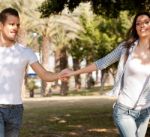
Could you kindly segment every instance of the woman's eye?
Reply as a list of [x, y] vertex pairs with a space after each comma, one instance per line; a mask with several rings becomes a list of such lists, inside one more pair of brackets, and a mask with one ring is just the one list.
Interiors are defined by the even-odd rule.
[[139, 22], [136, 23], [136, 26], [147, 25], [149, 25], [150, 21], [148, 19], [147, 21]]

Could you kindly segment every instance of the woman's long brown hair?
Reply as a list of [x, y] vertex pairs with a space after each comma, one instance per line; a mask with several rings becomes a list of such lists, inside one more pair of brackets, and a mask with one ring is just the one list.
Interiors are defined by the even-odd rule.
[[124, 45], [127, 49], [127, 57], [129, 54], [129, 49], [134, 42], [139, 39], [139, 37], [136, 30], [136, 22], [138, 17], [142, 15], [145, 15], [149, 17], [150, 19], [150, 13], [146, 12], [140, 12], [142, 13], [138, 13], [134, 18], [132, 25], [127, 34], [127, 39]]

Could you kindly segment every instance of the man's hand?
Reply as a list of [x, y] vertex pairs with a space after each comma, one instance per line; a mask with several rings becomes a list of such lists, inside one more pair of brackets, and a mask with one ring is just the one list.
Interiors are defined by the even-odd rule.
[[72, 70], [67, 68], [67, 69], [62, 70], [59, 74], [59, 79], [63, 81], [68, 81], [69, 77], [72, 76], [72, 75], [74, 71], [72, 71]]

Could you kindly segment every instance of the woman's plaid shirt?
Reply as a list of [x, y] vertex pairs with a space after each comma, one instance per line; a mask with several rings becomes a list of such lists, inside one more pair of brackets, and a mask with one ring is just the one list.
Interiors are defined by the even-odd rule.
[[112, 91], [107, 94], [113, 96], [118, 96], [120, 89], [121, 84], [121, 80], [124, 70], [124, 59], [126, 51], [126, 48], [124, 47], [124, 43], [120, 43], [122, 44], [118, 44], [120, 45], [110, 53], [104, 57], [100, 59], [95, 62], [97, 69], [98, 69], [102, 70], [106, 68], [112, 64], [118, 61], [119, 61], [118, 68], [115, 80], [114, 86]]
[[[110, 53], [104, 57], [100, 59], [95, 62], [97, 69], [99, 69], [101, 70], [106, 68], [112, 64], [118, 61], [119, 61], [117, 72], [113, 88], [110, 92], [107, 93], [107, 95], [118, 97], [119, 93], [120, 93], [122, 77], [125, 70], [125, 59], [126, 49], [124, 45], [124, 41], [123, 43], [119, 44], [119, 46]], [[145, 105], [147, 102], [150, 106], [150, 76], [149, 76], [147, 81], [146, 82], [143, 86], [144, 86], [140, 96], [138, 100], [137, 99], [137, 103], [136, 105], [144, 104], [143, 103], [143, 101]], [[138, 42], [138, 41], [139, 40], [135, 41], [133, 45], [131, 47], [129, 51], [129, 54], [128, 59], [129, 59], [132, 53], [133, 49], [137, 46]]]

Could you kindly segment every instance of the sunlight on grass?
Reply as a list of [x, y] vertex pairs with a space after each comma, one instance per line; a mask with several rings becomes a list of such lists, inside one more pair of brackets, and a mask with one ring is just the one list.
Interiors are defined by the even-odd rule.
[[112, 133], [116, 132], [117, 134], [117, 129], [113, 128], [115, 129], [111, 129], [101, 128], [102, 129], [96, 128], [98, 129], [90, 129], [87, 131], [91, 132], [95, 131], [93, 132], [103, 132]]
[[80, 96], [78, 95], [83, 96], [93, 96], [102, 95], [106, 93], [107, 91], [112, 89], [112, 86], [108, 86], [104, 87], [104, 90], [102, 91], [100, 91], [100, 87], [94, 87], [90, 89], [86, 89], [72, 90], [68, 92], [68, 96]]
[[[24, 115], [23, 126], [21, 130], [21, 134], [20, 137], [119, 137], [119, 135], [115, 126], [114, 125], [112, 117], [112, 106], [115, 100], [109, 97], [104, 96], [100, 96], [99, 91], [99, 86], [88, 91], [86, 91], [86, 96], [84, 97], [83, 98], [81, 93], [85, 91], [83, 91], [72, 91], [72, 93], [76, 95], [72, 97], [56, 97], [44, 98], [36, 100], [36, 98], [33, 100], [29, 100], [25, 102], [24, 103], [25, 110]], [[105, 91], [102, 92], [104, 93], [110, 89], [112, 87], [105, 87]], [[150, 134], [149, 127], [146, 137], [150, 137]], [[78, 96], [77, 96], [75, 92], [79, 92]], [[97, 96], [95, 95], [98, 94]]]
[[25, 102], [25, 111], [24, 116], [23, 127], [21, 131], [21, 137], [75, 137], [104, 137], [106, 136], [117, 137], [116, 133], [112, 135], [109, 131], [103, 132], [97, 129], [114, 129], [115, 127], [113, 123], [112, 116], [111, 117], [112, 105], [114, 100], [112, 100], [105, 98], [85, 98], [87, 99], [81, 98], [82, 99], [77, 98], [79, 99], [64, 100], [56, 101], [52, 100], [46, 101], [29, 102]]
[[84, 126], [80, 125], [69, 125], [68, 127], [78, 128], [82, 128]]

